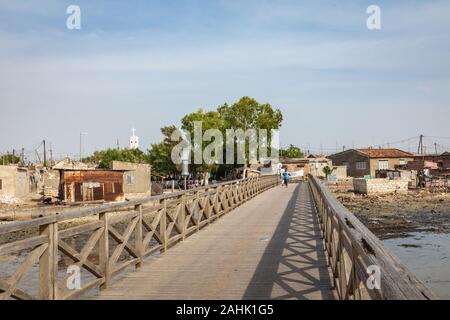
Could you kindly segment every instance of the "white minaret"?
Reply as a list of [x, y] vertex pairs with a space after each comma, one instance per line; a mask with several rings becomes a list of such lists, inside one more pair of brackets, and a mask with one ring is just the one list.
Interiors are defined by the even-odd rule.
[[130, 148], [134, 150], [139, 148], [139, 138], [140, 137], [136, 136], [136, 129], [133, 128], [132, 131], [132, 136], [130, 138]]

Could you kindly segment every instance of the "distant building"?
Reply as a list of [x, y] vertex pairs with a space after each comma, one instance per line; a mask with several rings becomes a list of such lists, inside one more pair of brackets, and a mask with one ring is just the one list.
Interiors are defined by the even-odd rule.
[[414, 155], [410, 153], [397, 149], [373, 149], [369, 148], [367, 149], [351, 149], [328, 156], [332, 161], [334, 166], [346, 166], [348, 176], [356, 178], [361, 178], [367, 176], [376, 177], [377, 170], [395, 170], [398, 165], [405, 165], [409, 162], [414, 160]]
[[133, 128], [132, 131], [132, 136], [130, 138], [130, 148], [134, 150], [139, 148], [139, 138], [140, 137], [136, 136], [136, 129]]
[[438, 167], [437, 169], [444, 170], [450, 170], [450, 152], [446, 152], [442, 154], [436, 154], [416, 155], [414, 158], [415, 161], [419, 161], [423, 162], [424, 161], [428, 161], [436, 163]]

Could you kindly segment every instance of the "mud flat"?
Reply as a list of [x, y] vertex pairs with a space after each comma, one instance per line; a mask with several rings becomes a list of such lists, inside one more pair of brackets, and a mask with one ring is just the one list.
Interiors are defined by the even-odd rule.
[[450, 194], [433, 194], [423, 191], [410, 191], [406, 194], [372, 195], [367, 196], [355, 194], [352, 192], [343, 192], [335, 191], [334, 194], [343, 205], [358, 217], [365, 225], [381, 239], [394, 238], [403, 236], [407, 237], [412, 232], [421, 232], [450, 233]]
[[439, 298], [444, 299], [450, 299], [450, 233], [418, 232], [420, 233], [411, 233], [408, 238], [390, 238], [383, 241], [386, 246], [415, 274], [434, 291]]
[[358, 195], [351, 192], [333, 191], [334, 195], [372, 231], [405, 265], [425, 283], [442, 299], [450, 299], [450, 194], [433, 194], [422, 191], [410, 191], [406, 194], [398, 194], [371, 196]]

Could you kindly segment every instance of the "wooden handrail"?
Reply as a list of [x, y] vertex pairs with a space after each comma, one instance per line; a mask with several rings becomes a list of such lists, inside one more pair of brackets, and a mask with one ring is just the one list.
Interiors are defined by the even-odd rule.
[[[393, 255], [373, 233], [335, 198], [328, 189], [317, 177], [309, 175], [309, 183], [316, 207], [319, 221], [329, 259], [329, 263], [333, 273], [334, 283], [338, 294], [341, 299], [378, 299], [401, 300], [433, 300], [437, 298], [433, 292], [427, 287]], [[379, 269], [379, 282], [377, 276], [372, 272]]]
[[[0, 245], [0, 257], [15, 253], [27, 251], [26, 258], [16, 269], [12, 276], [7, 279], [0, 279], [0, 299], [39, 299], [54, 300], [75, 299], [87, 291], [95, 287], [106, 288], [115, 276], [132, 265], [137, 269], [142, 266], [145, 257], [158, 252], [164, 253], [173, 246], [216, 220], [260, 193], [279, 184], [279, 176], [261, 176], [217, 184], [169, 194], [161, 195], [120, 203], [102, 205], [94, 208], [74, 209], [61, 214], [20, 222], [15, 222], [0, 226], [0, 235], [37, 229], [36, 234], [28, 232], [24, 239], [14, 240]], [[71, 265], [88, 272], [92, 279], [78, 288], [68, 288], [67, 283], [70, 277], [60, 264], [63, 257], [72, 261]], [[39, 281], [38, 296], [18, 287], [28, 270], [36, 263], [39, 265]], [[87, 222], [61, 230], [61, 223], [80, 218], [89, 218]], [[97, 254], [99, 259], [89, 259], [92, 254]]]

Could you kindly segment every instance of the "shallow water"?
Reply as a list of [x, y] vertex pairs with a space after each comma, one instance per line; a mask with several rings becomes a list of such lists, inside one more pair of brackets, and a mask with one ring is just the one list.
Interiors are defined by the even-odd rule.
[[439, 233], [420, 232], [416, 233], [411, 233], [409, 238], [392, 238], [382, 241], [410, 270], [430, 288], [434, 291], [437, 296], [442, 299], [450, 299], [450, 233]]

